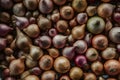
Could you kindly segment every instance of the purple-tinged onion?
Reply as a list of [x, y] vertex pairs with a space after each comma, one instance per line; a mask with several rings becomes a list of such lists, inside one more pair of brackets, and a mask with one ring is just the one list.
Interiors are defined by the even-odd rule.
[[53, 0], [54, 3], [60, 6], [66, 3], [67, 0]]
[[90, 46], [92, 42], [92, 37], [94, 36], [90, 33], [88, 33], [85, 35], [85, 39], [84, 39], [88, 45], [89, 46]]
[[113, 15], [113, 19], [118, 23], [120, 23], [120, 13], [114, 13]]
[[65, 47], [62, 52], [62, 55], [71, 60], [71, 58], [72, 60], [75, 55], [75, 48], [77, 47]]
[[5, 23], [9, 23], [10, 19], [10, 14], [7, 12], [1, 12], [0, 15], [0, 21]]
[[65, 45], [67, 38], [67, 36], [61, 35], [57, 35], [53, 37], [53, 43], [54, 47], [59, 48], [63, 48]]
[[48, 33], [51, 37], [53, 37], [57, 35], [57, 30], [55, 28], [51, 28]]
[[7, 77], [3, 80], [17, 80], [13, 77]]
[[120, 52], [120, 44], [117, 44], [117, 51]]
[[39, 67], [35, 67], [29, 70], [31, 74], [35, 75], [39, 75], [43, 72], [42, 71]]
[[5, 9], [11, 9], [13, 5], [13, 0], [0, 0], [0, 6], [4, 8]]
[[0, 24], [0, 36], [6, 36], [9, 32], [13, 30], [14, 29], [10, 27], [5, 24]]
[[26, 28], [29, 24], [29, 22], [27, 18], [25, 17], [20, 17], [13, 15], [13, 22], [15, 25], [16, 26], [20, 29], [22, 29]]
[[87, 65], [87, 61], [85, 56], [81, 55], [80, 55], [76, 57], [75, 60], [76, 65], [80, 67], [85, 67]]
[[46, 14], [52, 12], [53, 8], [53, 4], [52, 0], [40, 0], [39, 5], [39, 9], [42, 13]]
[[81, 40], [77, 40], [73, 45], [75, 48], [76, 46], [75, 52], [79, 54], [82, 54], [86, 52], [87, 48], [87, 43], [85, 41]]
[[7, 44], [7, 40], [3, 38], [0, 38], [0, 50], [4, 50], [2, 49], [6, 48]]

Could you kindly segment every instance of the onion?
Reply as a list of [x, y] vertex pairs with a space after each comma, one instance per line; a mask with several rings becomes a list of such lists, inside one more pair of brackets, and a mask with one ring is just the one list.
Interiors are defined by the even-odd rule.
[[72, 28], [76, 26], [77, 24], [76, 18], [75, 18], [69, 21], [70, 28], [71, 26]]
[[57, 58], [56, 58], [54, 62], [54, 68], [57, 72], [61, 73], [65, 73], [69, 71], [70, 67], [70, 63], [68, 59], [62, 56], [61, 56]]
[[77, 47], [65, 47], [62, 52], [62, 55], [71, 60], [71, 58], [72, 60], [75, 55], [75, 48]]
[[102, 0], [100, 1], [106, 2], [110, 2], [112, 0]]
[[[38, 26], [40, 27], [40, 30], [47, 30], [47, 29], [50, 29], [52, 25], [51, 25], [51, 21], [48, 19], [44, 17], [42, 15], [40, 15], [37, 20]], [[42, 0], [41, 0], [42, 1]], [[43, 1], [44, 1], [44, 0]]]
[[0, 50], [3, 50], [7, 45], [7, 40], [3, 38], [0, 38]]
[[40, 30], [37, 24], [30, 24], [28, 27], [23, 29], [25, 33], [29, 36], [33, 38], [38, 37], [40, 33]]
[[85, 67], [87, 65], [87, 61], [85, 57], [86, 56], [80, 55], [76, 57], [75, 60], [76, 65], [80, 67]]
[[64, 75], [60, 77], [60, 80], [70, 80], [69, 76], [65, 75]]
[[5, 70], [4, 68], [2, 75], [4, 76], [2, 77], [6, 77], [10, 76], [10, 71], [7, 67]]
[[25, 5], [24, 7], [23, 3], [18, 3], [14, 5], [13, 8], [13, 13], [17, 16], [24, 16], [26, 12]]
[[17, 80], [13, 77], [7, 77], [3, 80]]
[[120, 62], [116, 60], [112, 59], [113, 60], [109, 60], [104, 63], [104, 68], [107, 74], [112, 75], [116, 75], [120, 73]]
[[119, 38], [120, 34], [120, 27], [116, 27], [112, 28], [109, 32], [109, 37], [112, 42], [116, 43], [120, 43], [120, 36]]
[[106, 80], [118, 80], [114, 78], [113, 78], [109, 78]]
[[68, 27], [68, 25], [66, 21], [64, 20], [59, 20], [56, 25], [56, 29], [60, 32], [65, 33], [67, 31]]
[[50, 70], [48, 71], [46, 71], [42, 74], [41, 79], [42, 80], [56, 80], [56, 73], [54, 71]]
[[87, 33], [85, 36], [84, 40], [85, 40], [88, 46], [90, 46], [92, 42], [92, 37], [94, 36], [90, 33]]
[[53, 37], [57, 35], [57, 32], [55, 28], [51, 28], [48, 33], [49, 33], [49, 36]]
[[54, 58], [57, 58], [59, 55], [60, 54], [58, 49], [54, 48], [50, 48], [49, 50], [48, 48], [49, 55]]
[[93, 37], [92, 42], [92, 46], [97, 49], [99, 50], [103, 50], [107, 48], [108, 44], [108, 40], [106, 36], [102, 35], [97, 35]]
[[26, 76], [24, 80], [40, 80], [39, 77], [38, 77], [35, 75], [28, 75], [27, 78]]
[[66, 42], [67, 36], [61, 35], [57, 35], [53, 37], [53, 44], [55, 48], [63, 48], [64, 47]]
[[115, 57], [117, 53], [116, 54], [116, 49], [111, 47], [107, 47], [106, 49], [102, 51], [102, 56], [103, 58], [109, 60], [107, 59], [111, 59], [115, 58]]
[[94, 48], [88, 48], [88, 50], [86, 52], [86, 58], [90, 61], [94, 61], [98, 59], [98, 51]]
[[120, 21], [120, 13], [114, 13], [113, 18], [118, 24]]
[[4, 51], [7, 56], [9, 56], [13, 54], [15, 52], [10, 48], [5, 48], [5, 50]]
[[60, 13], [58, 11], [57, 13], [53, 13], [51, 16], [51, 20], [54, 22], [55, 22], [59, 21], [60, 17]]
[[30, 56], [34, 59], [32, 60], [36, 60], [41, 59], [39, 58], [43, 56], [43, 53], [42, 48], [41, 50], [38, 46], [30, 45], [30, 53], [29, 51]]
[[82, 24], [84, 25], [74, 27], [72, 30], [72, 37], [75, 39], [82, 39], [85, 35], [85, 24]]
[[13, 18], [13, 22], [15, 25], [16, 26], [20, 29], [22, 29], [26, 28], [29, 24], [29, 22], [27, 18], [25, 17], [20, 17], [13, 15], [12, 18]]
[[39, 42], [39, 46], [44, 49], [46, 49], [50, 47], [51, 45], [51, 38], [48, 36], [40, 36], [38, 42]]
[[35, 67], [31, 69], [30, 68], [29, 72], [34, 75], [40, 75], [42, 71], [39, 67]]
[[97, 80], [97, 77], [92, 73], [85, 73], [85, 75], [84, 80], [90, 80], [88, 79], [93, 80]]
[[54, 3], [58, 5], [62, 5], [66, 3], [66, 0], [53, 0]]
[[89, 31], [94, 34], [98, 34], [102, 32], [103, 31], [105, 27], [105, 23], [103, 19], [100, 17], [94, 16], [96, 17], [92, 17], [88, 20], [87, 25], [87, 27], [88, 31]]
[[72, 5], [72, 6], [76, 12], [81, 12], [85, 11], [85, 10], [87, 6], [87, 1], [85, 0], [73, 0]]
[[76, 18], [77, 22], [81, 25], [86, 23], [88, 19], [88, 17], [86, 13], [79, 13]]
[[20, 59], [16, 59], [11, 62], [9, 66], [10, 71], [10, 75], [20, 75], [25, 69], [24, 61], [25, 57], [21, 57]]
[[13, 5], [13, 1], [11, 0], [0, 0], [0, 6], [4, 8], [5, 9], [11, 9]]
[[83, 74], [83, 72], [81, 68], [77, 67], [73, 67], [70, 71], [70, 73], [69, 74], [71, 79], [74, 80], [80, 80]]
[[97, 7], [95, 6], [88, 6], [86, 10], [86, 11], [89, 17], [90, 16], [94, 16], [97, 12]]
[[6, 23], [8, 23], [10, 20], [10, 14], [6, 12], [1, 12], [0, 15], [0, 21]]
[[100, 75], [102, 73], [103, 69], [103, 65], [100, 61], [96, 61], [92, 63], [91, 66], [92, 71], [97, 75]]
[[20, 49], [24, 50], [28, 50], [31, 43], [31, 39], [27, 36], [22, 33], [18, 28], [16, 28], [17, 34], [16, 38], [16, 42], [15, 42], [17, 47]]
[[74, 14], [73, 8], [69, 6], [63, 6], [60, 10], [61, 17], [67, 20], [69, 20], [73, 18]]
[[46, 14], [52, 12], [53, 8], [53, 4], [52, 0], [40, 0], [39, 5], [39, 9], [42, 13]]
[[53, 64], [53, 58], [52, 57], [48, 55], [44, 55], [44, 57], [43, 55], [39, 61], [39, 65], [41, 69], [46, 70], [50, 70], [52, 68]]
[[9, 32], [13, 30], [14, 29], [10, 27], [5, 24], [0, 24], [0, 36], [6, 36]]
[[37, 8], [38, 2], [37, 0], [24, 0], [23, 2], [26, 8], [30, 10], [35, 10]]
[[75, 49], [76, 53], [81, 54], [85, 53], [87, 49], [87, 45], [85, 41], [81, 40], [78, 40], [72, 45], [77, 48]]
[[120, 44], [117, 44], [117, 51], [120, 52]]
[[7, 39], [8, 44], [11, 44], [13, 40], [13, 35], [9, 34], [8, 35], [7, 34], [5, 38]]
[[112, 14], [115, 7], [116, 6], [111, 5], [113, 4], [106, 3], [102, 3], [104, 4], [99, 5], [97, 11], [99, 16], [103, 17], [104, 18], [110, 17]]

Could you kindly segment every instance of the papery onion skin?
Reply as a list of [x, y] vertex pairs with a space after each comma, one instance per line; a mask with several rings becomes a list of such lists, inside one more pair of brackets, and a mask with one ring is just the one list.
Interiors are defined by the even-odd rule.
[[27, 78], [26, 76], [24, 80], [40, 80], [39, 77], [38, 77], [35, 75], [28, 75]]

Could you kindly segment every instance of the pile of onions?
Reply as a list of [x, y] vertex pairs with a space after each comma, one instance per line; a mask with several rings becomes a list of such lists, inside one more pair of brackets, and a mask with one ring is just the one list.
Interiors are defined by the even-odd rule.
[[15, 80], [120, 80], [120, 4], [119, 0], [0, 0], [0, 80]]

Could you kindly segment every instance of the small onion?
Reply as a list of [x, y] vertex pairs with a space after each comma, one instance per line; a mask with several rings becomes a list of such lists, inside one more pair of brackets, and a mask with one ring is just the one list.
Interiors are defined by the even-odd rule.
[[7, 40], [3, 38], [0, 38], [0, 50], [3, 50], [7, 45]]
[[57, 72], [61, 73], [65, 73], [69, 71], [70, 67], [70, 63], [68, 59], [62, 56], [57, 58], [56, 58], [54, 62], [54, 67]]
[[89, 79], [93, 80], [97, 80], [97, 78], [95, 74], [91, 73], [86, 73], [84, 79], [85, 80], [89, 80]]
[[81, 40], [78, 40], [72, 45], [77, 48], [75, 49], [76, 53], [81, 54], [85, 53], [87, 49], [87, 45], [85, 41]]
[[94, 61], [98, 59], [98, 51], [94, 48], [89, 48], [86, 52], [86, 58], [90, 61]]
[[71, 20], [70, 21], [69, 23], [70, 27], [73, 27], [71, 28], [75, 27], [77, 24], [77, 22], [75, 18]]
[[70, 80], [70, 78], [66, 75], [64, 75], [60, 77], [60, 80]]
[[0, 6], [4, 8], [5, 9], [11, 9], [13, 5], [13, 1], [11, 0], [0, 0]]
[[10, 71], [7, 67], [6, 69], [4, 69], [2, 74], [3, 74], [4, 77], [6, 77], [10, 76]]
[[67, 20], [69, 20], [73, 18], [74, 14], [73, 8], [69, 6], [65, 6], [61, 8], [60, 11], [61, 17]]
[[109, 60], [107, 59], [111, 59], [115, 58], [115, 57], [117, 53], [116, 54], [116, 49], [111, 47], [107, 47], [106, 49], [102, 51], [102, 56], [103, 58]]
[[41, 80], [56, 80], [56, 73], [54, 71], [51, 70], [43, 72], [42, 77], [41, 75]]
[[46, 70], [50, 70], [52, 68], [53, 62], [53, 58], [52, 57], [48, 55], [44, 55], [44, 57], [43, 55], [39, 61], [39, 65], [41, 69]]
[[0, 15], [0, 21], [6, 23], [8, 23], [10, 20], [10, 14], [6, 12], [1, 12]]
[[62, 5], [66, 3], [67, 0], [53, 0], [54, 3], [58, 5]]
[[81, 68], [77, 67], [73, 67], [70, 71], [70, 73], [69, 74], [71, 79], [74, 80], [80, 80], [83, 75], [83, 72]]
[[38, 76], [34, 75], [28, 75], [27, 78], [26, 76], [24, 80], [40, 80]]
[[86, 11], [89, 17], [90, 16], [94, 16], [97, 12], [97, 7], [95, 6], [88, 6], [86, 10]]
[[93, 37], [92, 42], [92, 46], [97, 49], [99, 50], [103, 50], [107, 48], [108, 44], [108, 40], [106, 36], [102, 35], [97, 35]]
[[94, 36], [90, 33], [87, 33], [85, 36], [84, 40], [85, 40], [88, 46], [90, 46], [92, 42], [92, 37]]
[[31, 69], [30, 68], [29, 72], [34, 75], [40, 75], [42, 71], [39, 67], [35, 67]]
[[50, 48], [49, 50], [48, 48], [49, 55], [53, 57], [53, 58], [57, 58], [59, 55], [60, 54], [58, 49], [54, 48]]
[[112, 0], [102, 0], [100, 1], [106, 2], [110, 2]]
[[120, 13], [114, 13], [113, 15], [113, 19], [118, 23], [120, 22]]
[[3, 80], [17, 80], [13, 77], [7, 77]]
[[57, 30], [55, 28], [51, 28], [48, 33], [51, 37], [53, 37], [57, 35]]

